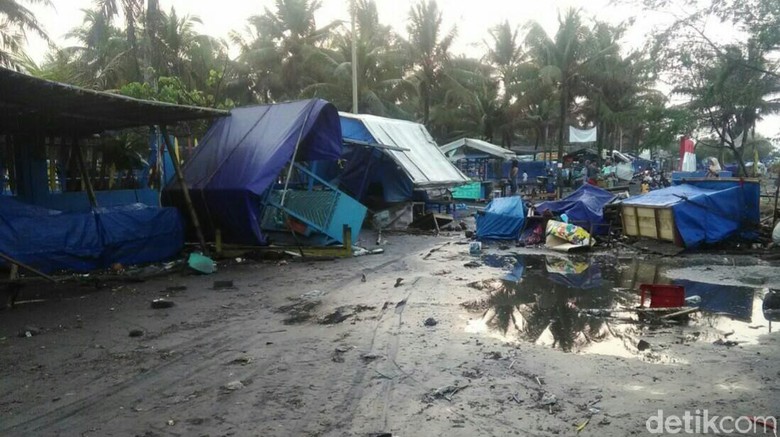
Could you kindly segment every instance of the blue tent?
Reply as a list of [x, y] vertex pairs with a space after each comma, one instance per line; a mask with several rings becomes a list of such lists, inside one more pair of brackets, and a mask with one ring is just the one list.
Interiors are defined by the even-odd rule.
[[[225, 241], [247, 244], [265, 244], [266, 240], [260, 228], [262, 195], [276, 182], [281, 171], [292, 159], [299, 140], [300, 144], [295, 161], [338, 160], [342, 149], [341, 130], [337, 108], [320, 98], [279, 104], [238, 108], [231, 111], [231, 116], [217, 120], [205, 136], [184, 169], [185, 179], [190, 188], [193, 201], [207, 236], [212, 236], [215, 229], [220, 228]], [[163, 202], [183, 206], [183, 197], [177, 183], [171, 183], [164, 191]]]
[[582, 227], [588, 231], [601, 236], [607, 232], [606, 226], [597, 226], [605, 223], [603, 212], [604, 206], [613, 201], [616, 196], [605, 190], [586, 183], [568, 196], [558, 201], [547, 201], [536, 205], [537, 212], [541, 214], [548, 210], [555, 214], [566, 214], [569, 218], [569, 222]]
[[479, 239], [498, 240], [517, 240], [524, 224], [525, 216], [525, 210], [522, 199], [516, 195], [511, 197], [497, 198], [492, 200], [487, 206], [483, 214], [478, 215], [476, 219], [476, 234]]
[[760, 222], [759, 211], [759, 192], [758, 184], [732, 181], [712, 181], [697, 182], [696, 185], [686, 184], [677, 185], [624, 200], [623, 205], [669, 208], [672, 210], [676, 228], [686, 247], [691, 248], [704, 243], [717, 243], [737, 235], [750, 238]]
[[0, 251], [22, 262], [46, 272], [65, 270], [85, 272], [108, 267], [114, 263], [129, 265], [167, 260], [179, 253], [184, 243], [183, 225], [178, 211], [174, 208], [151, 207], [143, 204], [135, 204], [106, 208], [95, 208], [89, 212], [62, 212], [22, 203], [7, 197], [0, 204]]

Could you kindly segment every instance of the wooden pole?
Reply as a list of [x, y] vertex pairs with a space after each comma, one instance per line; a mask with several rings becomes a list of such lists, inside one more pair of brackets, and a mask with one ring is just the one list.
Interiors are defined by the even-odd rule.
[[76, 154], [77, 161], [83, 182], [87, 192], [90, 203], [93, 208], [98, 208], [98, 203], [96, 197], [89, 175], [78, 139], [79, 138], [73, 137], [73, 147]]
[[54, 283], [58, 282], [56, 279], [40, 271], [17, 260], [5, 254], [0, 253], [0, 258], [1, 258], [9, 262], [12, 266], [15, 265], [23, 268], [33, 273]]
[[173, 164], [177, 180], [182, 190], [184, 200], [194, 227], [202, 250], [204, 254], [208, 255], [208, 250], [202, 230], [195, 209], [191, 200], [190, 194], [184, 178], [180, 163], [176, 156], [174, 149], [171, 144], [167, 129], [165, 126], [160, 126], [165, 146], [168, 150]]

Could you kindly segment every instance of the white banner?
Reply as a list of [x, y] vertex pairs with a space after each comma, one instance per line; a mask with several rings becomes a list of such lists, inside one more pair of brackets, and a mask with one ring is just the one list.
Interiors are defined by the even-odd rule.
[[570, 126], [569, 129], [569, 143], [576, 143], [597, 142], [597, 128], [595, 127], [585, 130], [578, 129]]

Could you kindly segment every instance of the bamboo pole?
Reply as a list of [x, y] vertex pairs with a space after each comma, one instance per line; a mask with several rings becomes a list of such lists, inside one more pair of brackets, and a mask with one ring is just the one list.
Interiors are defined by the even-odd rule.
[[73, 137], [73, 147], [76, 154], [77, 162], [81, 175], [83, 184], [86, 189], [90, 203], [93, 208], [98, 208], [98, 203], [96, 197], [89, 175], [78, 139], [79, 138]]
[[0, 253], [0, 258], [1, 258], [9, 262], [13, 266], [18, 266], [27, 270], [33, 273], [54, 283], [58, 282], [56, 279], [38, 270], [15, 259], [3, 253]]
[[166, 126], [159, 126], [163, 137], [165, 147], [168, 149], [174, 168], [177, 180], [182, 190], [185, 202], [187, 208], [198, 238], [202, 250], [204, 254], [208, 255], [208, 250], [199, 220], [191, 199], [189, 191], [184, 178], [180, 163], [172, 146], [167, 130]]

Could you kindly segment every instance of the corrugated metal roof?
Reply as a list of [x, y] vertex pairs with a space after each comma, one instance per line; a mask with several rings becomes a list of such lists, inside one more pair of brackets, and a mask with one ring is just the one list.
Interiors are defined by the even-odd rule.
[[[341, 117], [360, 121], [373, 138], [376, 143], [406, 149], [402, 151], [386, 149], [382, 151], [392, 158], [404, 171], [416, 187], [429, 188], [452, 186], [470, 182], [470, 179], [452, 164], [443, 153], [424, 126], [418, 123], [362, 114], [340, 113]], [[343, 131], [345, 137], [349, 134]]]
[[124, 128], [162, 124], [173, 124], [177, 122], [225, 116], [230, 115], [227, 111], [141, 100], [115, 94], [87, 89], [34, 77], [0, 67], [0, 133], [41, 133], [55, 135], [86, 135]]
[[480, 151], [489, 155], [507, 160], [516, 159], [516, 154], [510, 150], [504, 148], [482, 140], [469, 138], [463, 138], [454, 141], [442, 146], [440, 148], [451, 160], [456, 157], [463, 157], [464, 153], [457, 153], [458, 149], [467, 148]]

